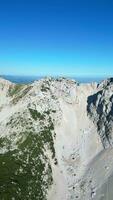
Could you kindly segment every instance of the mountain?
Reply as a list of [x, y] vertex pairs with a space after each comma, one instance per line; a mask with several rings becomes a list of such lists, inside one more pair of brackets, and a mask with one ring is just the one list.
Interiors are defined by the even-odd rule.
[[57, 78], [47, 77], [30, 84], [15, 84], [0, 77], [0, 199], [3, 200], [64, 200], [93, 200], [112, 200], [113, 170], [113, 111], [113, 78], [107, 79], [99, 84], [95, 83], [84, 84], [80, 84], [74, 80], [71, 80], [63, 78]]

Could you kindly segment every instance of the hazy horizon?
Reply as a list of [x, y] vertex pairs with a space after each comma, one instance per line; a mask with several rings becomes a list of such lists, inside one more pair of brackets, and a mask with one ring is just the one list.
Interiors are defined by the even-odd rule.
[[43, 78], [48, 77], [58, 78], [63, 77], [69, 79], [73, 79], [79, 82], [80, 83], [87, 83], [96, 82], [98, 83], [104, 80], [105, 79], [111, 78], [109, 77], [102, 77], [104, 76], [99, 77], [95, 77], [79, 76], [71, 76], [73, 77], [65, 76], [35, 76], [37, 75], [33, 76], [27, 76], [11, 75], [0, 75], [0, 77], [1, 77], [12, 82], [17, 83], [26, 83], [24, 84], [29, 83], [31, 83], [35, 81], [35, 80], [39, 80]]

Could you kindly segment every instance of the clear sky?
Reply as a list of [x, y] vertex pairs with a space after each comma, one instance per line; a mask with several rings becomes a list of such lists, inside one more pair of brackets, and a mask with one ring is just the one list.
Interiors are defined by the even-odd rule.
[[0, 0], [0, 74], [29, 75], [51, 75], [84, 76], [113, 76], [113, 0], [41, 0]]

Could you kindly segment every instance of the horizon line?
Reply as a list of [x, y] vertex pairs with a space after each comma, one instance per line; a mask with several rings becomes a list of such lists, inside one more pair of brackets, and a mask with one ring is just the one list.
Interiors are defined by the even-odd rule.
[[60, 74], [56, 75], [58, 74], [54, 75], [50, 74], [44, 75], [46, 74], [42, 75], [33, 75], [25, 74], [27, 75], [23, 74], [0, 74], [0, 78], [2, 76], [11, 76], [15, 77], [13, 76], [17, 77], [15, 76], [22, 77], [74, 77], [74, 78], [76, 77], [81, 78], [82, 77], [91, 78], [89, 77], [94, 78], [100, 78], [105, 77], [103, 78], [108, 77], [113, 77], [113, 75], [103, 75], [105, 74], [101, 75], [89, 75], [91, 74], [87, 75], [82, 75], [84, 74], [80, 75], [72, 75]]

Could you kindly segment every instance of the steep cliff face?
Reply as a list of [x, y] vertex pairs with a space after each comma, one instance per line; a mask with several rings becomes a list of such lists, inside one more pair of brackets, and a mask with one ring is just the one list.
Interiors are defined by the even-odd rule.
[[[112, 101], [113, 90], [112, 83], [112, 79], [103, 82], [99, 85], [95, 83], [93, 84], [79, 84], [73, 80], [69, 80], [62, 78], [55, 79], [53, 78], [46, 78], [27, 85], [17, 85], [3, 79], [0, 79], [0, 199], [6, 200], [15, 199], [19, 199], [30, 200], [34, 199], [43, 200], [76, 200], [89, 200], [93, 198], [101, 199], [101, 194], [99, 190], [105, 184], [107, 179], [113, 172], [112, 166], [113, 162], [111, 145], [112, 147]], [[108, 146], [107, 150], [103, 149]], [[106, 176], [102, 177], [104, 173]]]
[[102, 82], [98, 87], [98, 89], [99, 91], [93, 95], [88, 97], [88, 104], [87, 109], [88, 107], [88, 112], [96, 125], [97, 125], [99, 135], [100, 135], [103, 145], [105, 148], [111, 146], [113, 146], [113, 80], [112, 78]]

